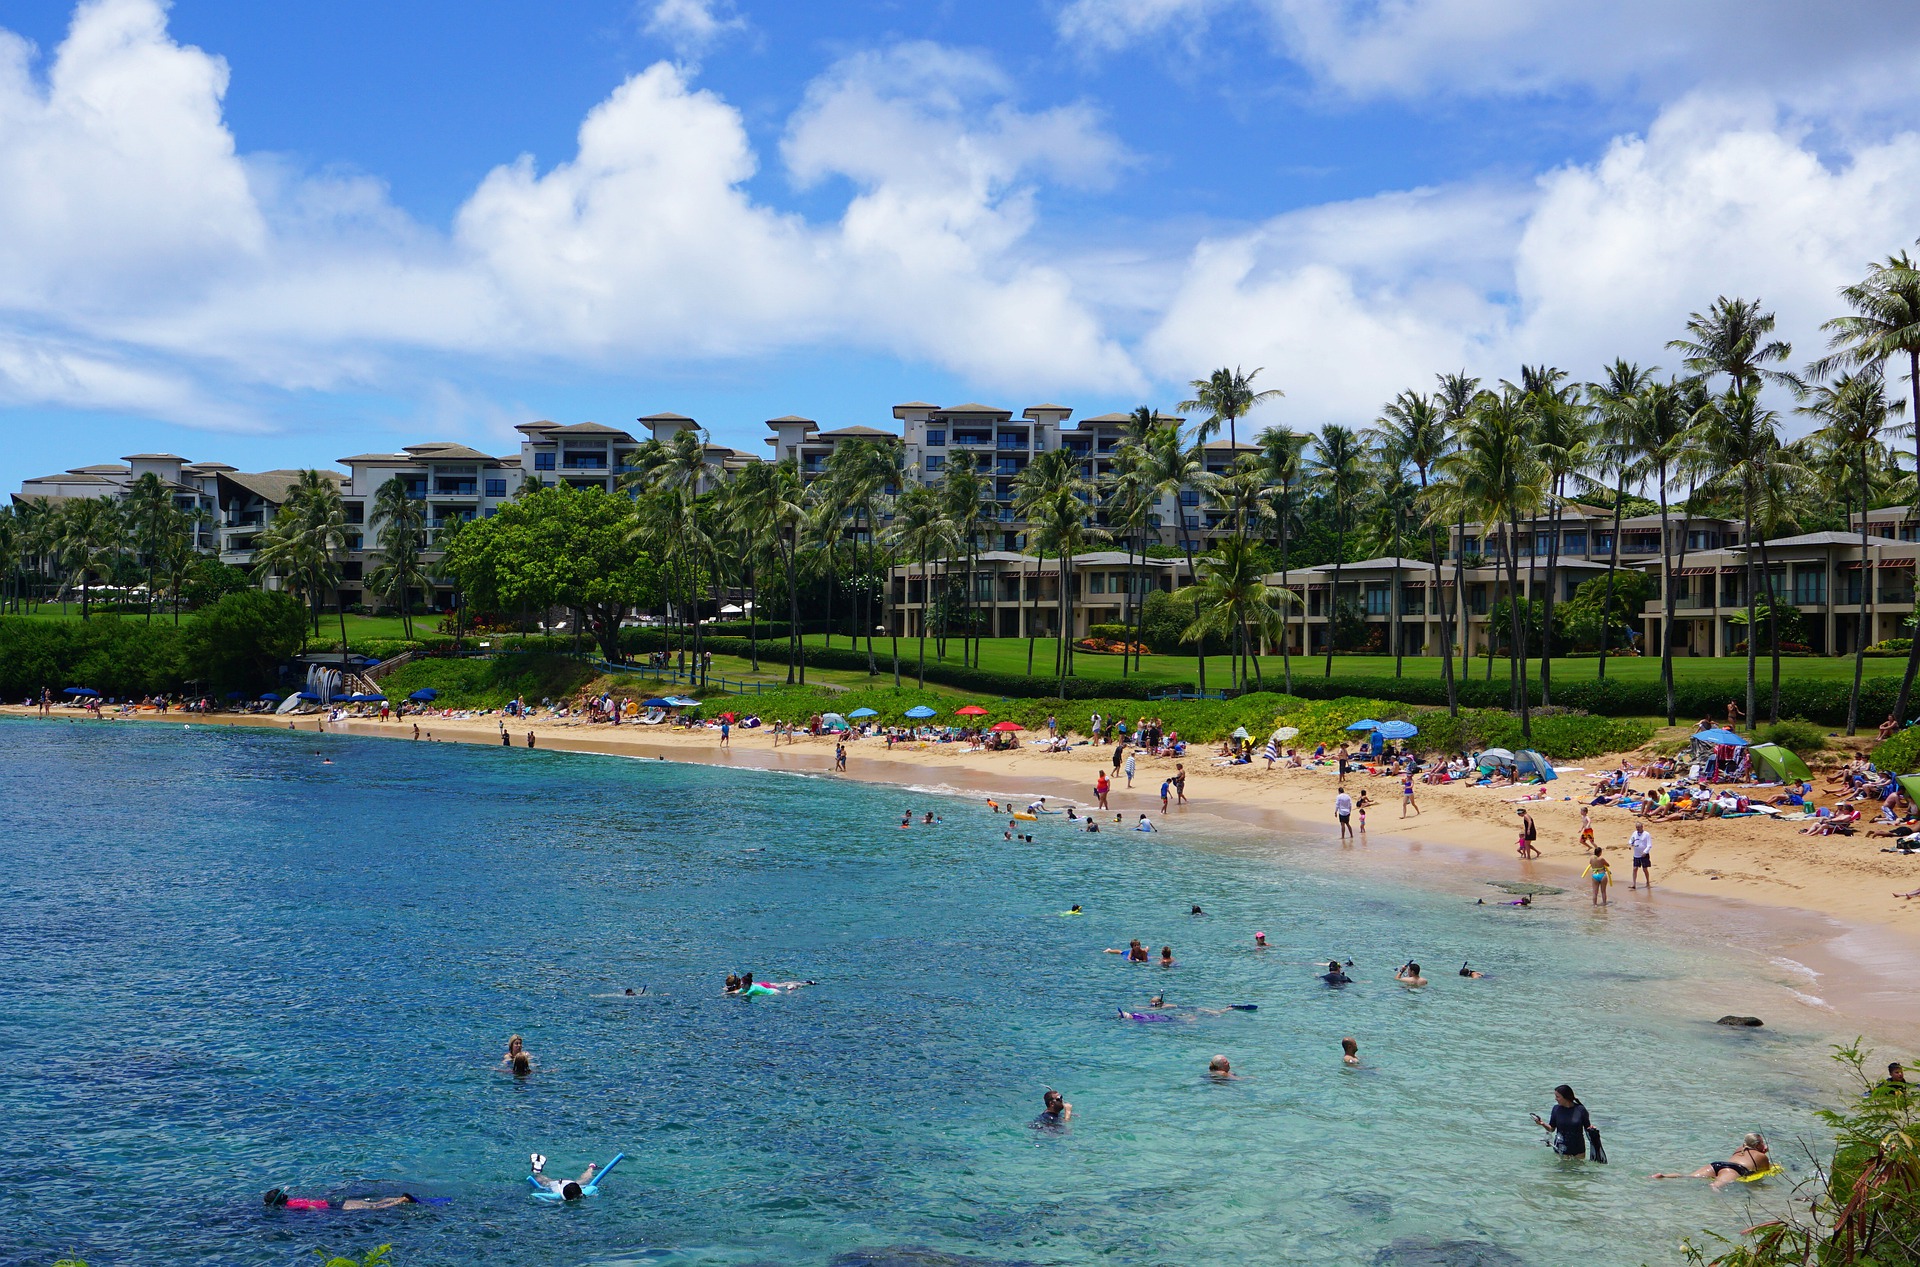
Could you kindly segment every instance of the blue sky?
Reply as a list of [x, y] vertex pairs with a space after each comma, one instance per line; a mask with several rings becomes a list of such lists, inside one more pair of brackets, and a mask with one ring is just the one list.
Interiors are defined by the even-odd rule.
[[1724, 293], [1760, 296], [1809, 356], [1840, 285], [1920, 232], [1920, 139], [1911, 128], [1920, 38], [1902, 5], [1628, 1], [1595, 8], [1517, 0], [1066, 0], [1031, 5], [590, 0], [540, 8], [483, 1], [269, 6], [226, 0], [11, 0], [0, 18], [0, 483], [153, 448], [258, 469], [450, 437], [506, 451], [517, 421], [623, 421], [664, 408], [695, 414], [721, 442], [759, 448], [765, 417], [797, 411], [831, 425], [883, 421], [896, 400], [1062, 401], [1085, 413], [1179, 400], [1183, 382], [1225, 362], [1259, 366], [1287, 395], [1264, 415], [1299, 427], [1368, 420], [1380, 401], [1459, 367], [1495, 378], [1542, 359], [1589, 377], [1615, 354], [1657, 364], [1686, 314]]

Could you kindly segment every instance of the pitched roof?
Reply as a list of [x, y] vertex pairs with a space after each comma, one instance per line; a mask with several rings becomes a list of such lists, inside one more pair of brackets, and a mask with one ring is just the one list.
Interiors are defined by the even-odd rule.
[[23, 482], [26, 483], [49, 483], [83, 485], [102, 485], [113, 483], [101, 476], [77, 471], [72, 471], [53, 475], [38, 477]]
[[1102, 423], [1113, 424], [1124, 423], [1130, 420], [1132, 415], [1123, 411], [1103, 414], [1081, 418], [1076, 426], [1083, 427], [1090, 423]]
[[1070, 415], [1073, 410], [1069, 407], [1047, 403], [1026, 407], [1022, 412], [1022, 416], [1032, 420], [1036, 414], [1045, 413], [1058, 413], [1064, 415]]
[[832, 430], [816, 432], [816, 438], [840, 437], [851, 438], [877, 437], [894, 438], [893, 432], [860, 425], [855, 425]]
[[942, 408], [936, 412], [947, 415], [985, 414], [1011, 417], [1011, 411], [1009, 410], [977, 403], [968, 403], [955, 406]]
[[637, 421], [645, 423], [656, 422], [692, 422], [696, 420], [686, 415], [668, 411], [664, 411], [638, 418]]
[[[274, 505], [283, 504], [303, 473], [299, 470], [280, 469], [255, 473], [232, 472], [219, 474], [219, 479], [232, 483]], [[344, 478], [336, 472], [320, 471], [321, 476], [338, 483]]]
[[77, 468], [71, 468], [68, 474], [90, 474], [95, 475], [126, 474], [130, 473], [130, 468], [124, 465], [112, 464], [96, 464]]
[[202, 474], [210, 474], [227, 471], [232, 471], [238, 469], [228, 464], [215, 462], [189, 463], [182, 468], [183, 472]]
[[[549, 434], [558, 435], [605, 435], [632, 438], [630, 434], [622, 430], [594, 422], [584, 422], [582, 423], [552, 428]], [[680, 417], [677, 415], [668, 415], [668, 417]]]
[[142, 461], [172, 461], [185, 463], [185, 459], [173, 454], [137, 454], [124, 456], [122, 460], [127, 462]]
[[528, 423], [516, 425], [514, 429], [528, 433], [542, 432], [556, 428], [559, 424], [546, 420], [540, 420]]
[[465, 445], [451, 442], [436, 442], [422, 445], [406, 446], [405, 451], [420, 460], [493, 461], [490, 456]]
[[818, 426], [815, 420], [796, 415], [785, 415], [766, 420], [766, 425], [773, 427], [791, 424], [804, 424], [811, 428]]
[[[336, 459], [336, 465], [348, 466], [358, 464], [366, 465], [379, 464], [404, 464], [416, 460], [407, 454], [384, 453], [366, 453]], [[230, 470], [235, 468], [224, 468]]]

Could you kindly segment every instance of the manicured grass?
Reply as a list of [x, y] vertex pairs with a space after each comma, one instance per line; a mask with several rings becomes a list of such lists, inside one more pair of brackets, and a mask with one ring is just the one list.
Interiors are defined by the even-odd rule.
[[[1744, 684], [1745, 657], [1703, 658], [1675, 659], [1675, 680]], [[1850, 681], [1853, 669], [1852, 657], [1789, 657], [1781, 661], [1782, 678]], [[979, 667], [990, 672], [1027, 675], [1027, 643], [1024, 639], [987, 639], [981, 644]], [[1130, 676], [1150, 681], [1196, 682], [1198, 670], [1196, 657], [1148, 655]], [[1333, 679], [1393, 677], [1396, 663], [1393, 656], [1336, 655], [1333, 659]], [[1609, 657], [1606, 675], [1621, 682], [1657, 682], [1661, 678], [1659, 657]], [[1121, 657], [1080, 652], [1074, 657], [1075, 675], [1086, 680], [1121, 679]], [[1598, 657], [1554, 659], [1551, 672], [1558, 682], [1589, 681], [1597, 677]], [[1406, 678], [1437, 679], [1442, 675], [1439, 658], [1408, 656], [1401, 663]], [[1898, 677], [1904, 669], [1904, 659], [1869, 657], [1865, 664], [1865, 677]], [[1033, 674], [1044, 679], [1053, 675], [1054, 645], [1042, 639], [1033, 648]], [[1325, 667], [1324, 657], [1295, 657], [1292, 665], [1296, 679], [1320, 680]], [[1262, 656], [1260, 666], [1266, 685], [1276, 690], [1283, 674], [1280, 656]], [[1209, 688], [1227, 684], [1228, 660], [1209, 656], [1207, 668]], [[916, 660], [917, 640], [901, 639], [903, 675]], [[1467, 670], [1476, 681], [1486, 677], [1487, 661], [1476, 658]], [[1503, 658], [1492, 665], [1493, 680], [1504, 681], [1509, 668]], [[874, 651], [891, 672], [886, 643], [876, 638]], [[1770, 679], [1770, 662], [1763, 655], [1756, 666], [1761, 682]], [[960, 664], [959, 643], [950, 641], [946, 663]], [[931, 638], [927, 645], [927, 664], [938, 663]], [[1537, 677], [1539, 661], [1529, 661], [1529, 679]], [[808, 646], [823, 645], [822, 636], [808, 636]], [[844, 636], [832, 640], [837, 649], [849, 645]]]

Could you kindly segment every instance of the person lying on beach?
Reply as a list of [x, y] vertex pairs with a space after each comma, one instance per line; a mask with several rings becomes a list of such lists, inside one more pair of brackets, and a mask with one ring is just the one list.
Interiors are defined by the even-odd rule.
[[1420, 964], [1410, 961], [1396, 972], [1394, 980], [1411, 988], [1421, 988], [1427, 985], [1429, 981], [1421, 975]]
[[537, 1152], [530, 1155], [533, 1179], [545, 1190], [556, 1193], [568, 1201], [579, 1200], [584, 1194], [584, 1188], [599, 1169], [597, 1163], [589, 1163], [578, 1180], [561, 1180], [545, 1175], [544, 1170], [547, 1158]]
[[1766, 1142], [1759, 1132], [1744, 1135], [1742, 1145], [1725, 1161], [1711, 1162], [1690, 1173], [1654, 1173], [1650, 1177], [1656, 1180], [1687, 1178], [1709, 1179], [1713, 1188], [1718, 1190], [1735, 1181], [1754, 1176], [1773, 1167]]

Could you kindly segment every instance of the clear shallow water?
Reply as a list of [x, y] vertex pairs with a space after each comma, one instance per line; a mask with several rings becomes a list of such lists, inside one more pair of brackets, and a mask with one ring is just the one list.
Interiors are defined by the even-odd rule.
[[[1043, 821], [1035, 846], [1007, 845], [983, 807], [947, 800], [944, 827], [899, 831], [900, 810], [937, 804], [927, 795], [808, 778], [554, 753], [235, 730], [0, 723], [0, 1040], [15, 1058], [0, 1091], [0, 1160], [13, 1190], [0, 1209], [0, 1261], [286, 1263], [392, 1241], [399, 1263], [827, 1264], [838, 1255], [915, 1245], [995, 1263], [1424, 1262], [1422, 1247], [1471, 1241], [1489, 1263], [1669, 1263], [1682, 1234], [1744, 1225], [1753, 1188], [1711, 1197], [1700, 1184], [1648, 1184], [1646, 1173], [1721, 1158], [1744, 1129], [1813, 1137], [1811, 1110], [1830, 1090], [1819, 1035], [1717, 1030], [1671, 988], [1688, 952], [1597, 927], [1572, 897], [1520, 913], [1162, 835], [1072, 833]], [[1576, 1085], [1606, 1135], [1613, 1166], [1558, 1163], [1528, 1120], [1562, 1079]], [[306, 1196], [407, 1190], [453, 1198], [451, 1205], [369, 1214], [264, 1213], [257, 1194], [278, 1183]], [[598, 1198], [562, 1209], [531, 1200], [523, 1176], [534, 1148], [559, 1172], [624, 1150], [629, 1157]], [[1145, 1026], [1112, 1019], [1163, 988], [1177, 1004], [1258, 1003], [1260, 1011]], [[781, 1000], [719, 998], [728, 966], [823, 983]], [[1176, 948], [1178, 968], [1130, 967], [1099, 951], [1134, 936]], [[1075, 1103], [1071, 1130], [1046, 1136], [1027, 1127], [1048, 1084]], [[1328, 992], [1307, 961], [1333, 952], [1356, 959], [1357, 987]], [[535, 1076], [516, 1082], [494, 1063], [515, 1030], [539, 1060]], [[1433, 987], [1411, 994], [1388, 980], [1408, 954], [1426, 963]], [[1222, 1086], [1203, 1075], [1217, 1051], [1247, 1077]], [[1359, 1037], [1366, 1067], [1341, 1067], [1338, 1038]], [[1496, 975], [1469, 983], [1450, 974], [1467, 956]]]

